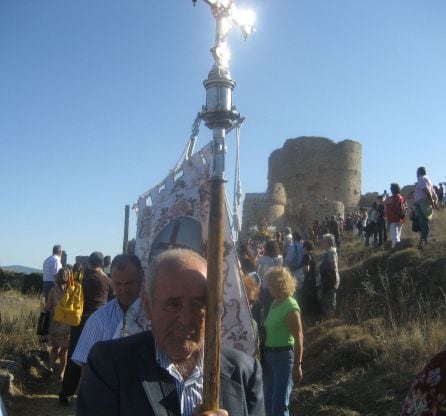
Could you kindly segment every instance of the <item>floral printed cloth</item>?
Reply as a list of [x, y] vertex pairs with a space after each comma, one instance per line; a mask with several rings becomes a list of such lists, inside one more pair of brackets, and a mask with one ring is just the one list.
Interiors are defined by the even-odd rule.
[[[210, 143], [187, 159], [176, 171], [171, 171], [164, 181], [139, 197], [138, 202], [138, 216], [136, 242], [136, 253], [146, 271], [155, 245], [167, 247], [174, 245], [191, 248], [192, 240], [192, 229], [169, 233], [174, 223], [181, 219], [183, 224], [197, 222], [201, 230], [201, 239], [205, 248], [208, 235], [208, 221], [210, 201], [209, 179], [212, 171], [213, 153]], [[225, 247], [223, 271], [223, 295], [221, 337], [223, 346], [238, 349], [254, 357], [256, 350], [255, 337], [249, 307], [240, 275], [237, 256], [234, 244], [232, 240], [228, 206], [226, 204], [226, 214], [224, 220], [225, 235], [224, 242]], [[164, 234], [175, 237], [175, 243], [169, 238], [160, 242], [159, 238]]]
[[432, 359], [419, 374], [411, 386], [402, 409], [400, 416], [446, 416], [446, 350], [436, 355]]

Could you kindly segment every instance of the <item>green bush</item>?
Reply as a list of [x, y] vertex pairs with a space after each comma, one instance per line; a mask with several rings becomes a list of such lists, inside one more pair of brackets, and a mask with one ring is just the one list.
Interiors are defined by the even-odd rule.
[[0, 289], [4, 290], [8, 290], [14, 287], [14, 283], [15, 275], [13, 272], [7, 271], [0, 268]]
[[43, 289], [43, 275], [40, 273], [33, 273], [29, 274], [24, 276], [24, 277], [22, 289], [22, 293], [26, 294], [31, 292], [36, 293], [41, 293]]

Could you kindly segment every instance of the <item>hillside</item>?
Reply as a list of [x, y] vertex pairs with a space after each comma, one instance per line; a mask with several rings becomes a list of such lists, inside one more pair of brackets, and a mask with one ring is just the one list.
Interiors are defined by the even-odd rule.
[[[434, 353], [446, 348], [446, 209], [436, 213], [433, 225], [433, 239], [423, 251], [417, 248], [417, 236], [406, 230], [404, 240], [398, 249], [391, 249], [389, 245], [381, 249], [365, 248], [356, 236], [346, 236], [339, 254], [341, 271], [341, 284], [338, 294], [338, 317], [330, 321], [307, 324], [304, 328], [305, 341], [303, 366], [304, 378], [302, 384], [293, 391], [291, 416], [377, 416], [398, 415], [412, 379]], [[22, 392], [7, 402], [11, 407], [10, 415], [27, 416], [66, 416], [74, 414], [74, 408], [63, 408], [58, 405], [57, 394], [60, 384], [49, 377], [34, 355], [39, 345], [34, 332], [40, 301], [36, 296], [24, 296], [12, 291], [0, 292], [0, 361], [5, 359], [14, 360], [19, 357], [27, 363], [24, 373], [17, 374], [17, 383]]]
[[1, 269], [15, 273], [25, 274], [38, 273], [42, 273], [42, 270], [25, 266], [17, 265], [11, 265], [9, 266], [1, 266], [0, 269]]
[[406, 224], [405, 239], [397, 249], [391, 249], [389, 244], [383, 249], [365, 248], [356, 237], [349, 237], [340, 251], [341, 283], [338, 294], [338, 318], [305, 328], [304, 381], [293, 393], [293, 414], [301, 416], [325, 415], [329, 416], [382, 416], [399, 414], [404, 398], [414, 377], [431, 357], [446, 346], [446, 209], [435, 213], [433, 225], [433, 239], [424, 250], [417, 249], [417, 235], [407, 230], [411, 224]]

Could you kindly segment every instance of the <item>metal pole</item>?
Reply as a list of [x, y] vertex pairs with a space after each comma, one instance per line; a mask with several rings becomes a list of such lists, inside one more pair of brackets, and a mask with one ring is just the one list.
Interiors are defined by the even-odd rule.
[[122, 251], [124, 254], [128, 252], [128, 245], [129, 225], [129, 221], [130, 205], [126, 205], [125, 208], [125, 215], [124, 228], [123, 247], [123, 251]]

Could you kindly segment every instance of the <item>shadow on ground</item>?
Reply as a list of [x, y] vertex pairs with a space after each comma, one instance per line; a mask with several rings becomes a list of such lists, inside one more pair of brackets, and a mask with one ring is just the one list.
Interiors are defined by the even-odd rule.
[[69, 407], [64, 407], [59, 404], [58, 397], [58, 393], [60, 390], [60, 382], [56, 382], [49, 380], [41, 379], [37, 379], [31, 384], [27, 385], [27, 392], [22, 395], [13, 397], [12, 399], [8, 401], [8, 416], [75, 416], [75, 405], [74, 401]]

